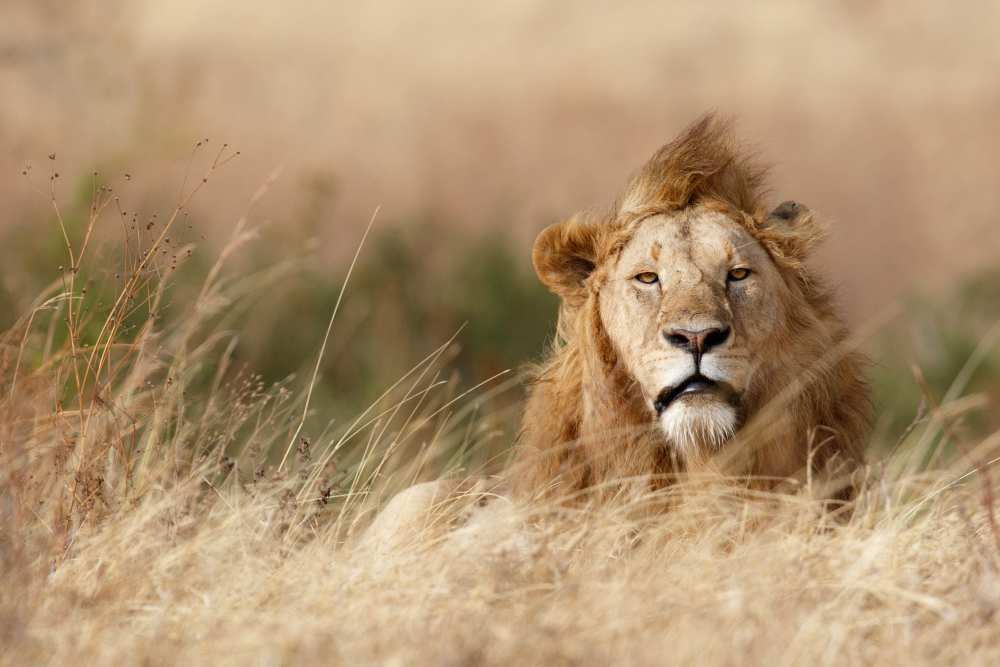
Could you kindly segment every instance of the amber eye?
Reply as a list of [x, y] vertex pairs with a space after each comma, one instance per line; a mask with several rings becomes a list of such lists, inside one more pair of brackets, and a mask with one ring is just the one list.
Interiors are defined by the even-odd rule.
[[730, 270], [727, 277], [728, 281], [741, 281], [745, 279], [750, 275], [751, 271], [746, 268], [735, 268]]
[[658, 275], [653, 272], [642, 272], [633, 277], [638, 282], [645, 284], [653, 284], [658, 282]]

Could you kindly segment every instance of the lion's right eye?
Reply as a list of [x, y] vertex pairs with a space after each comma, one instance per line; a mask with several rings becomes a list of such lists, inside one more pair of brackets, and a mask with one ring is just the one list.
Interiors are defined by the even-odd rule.
[[642, 272], [633, 277], [638, 282], [645, 284], [652, 284], [657, 283], [659, 279], [657, 274], [653, 272]]

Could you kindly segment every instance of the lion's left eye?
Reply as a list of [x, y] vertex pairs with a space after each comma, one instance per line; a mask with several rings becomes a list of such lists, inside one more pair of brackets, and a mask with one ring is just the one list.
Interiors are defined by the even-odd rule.
[[751, 273], [750, 269], [744, 268], [734, 268], [729, 271], [727, 277], [728, 281], [741, 281], [747, 278]]
[[634, 279], [641, 283], [646, 284], [653, 284], [658, 282], [658, 275], [653, 272], [642, 272], [633, 277]]

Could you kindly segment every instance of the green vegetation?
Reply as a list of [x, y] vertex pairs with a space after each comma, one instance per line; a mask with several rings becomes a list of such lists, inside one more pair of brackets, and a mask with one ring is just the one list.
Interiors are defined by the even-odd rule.
[[[472, 236], [425, 224], [413, 227], [391, 226], [376, 232], [363, 252], [347, 292], [346, 300], [334, 329], [334, 339], [322, 364], [323, 389], [337, 413], [350, 414], [436, 347], [458, 334], [449, 366], [466, 384], [475, 383], [538, 358], [555, 324], [556, 301], [535, 279], [524, 252], [518, 253], [511, 240], [502, 236]], [[321, 337], [340, 290], [346, 267], [334, 270], [322, 265], [290, 277], [273, 295], [264, 294], [247, 324], [250, 337], [239, 349], [244, 358], [268, 380], [275, 380], [315, 362]]]
[[[971, 408], [959, 422], [963, 434], [971, 439], [981, 438], [1000, 427], [1000, 414], [995, 408], [1000, 396], [1000, 273], [989, 271], [966, 279], [958, 285], [935, 298], [914, 297], [904, 304], [900, 315], [876, 335], [871, 345], [874, 364], [872, 374], [880, 431], [876, 434], [882, 442], [892, 443], [920, 410], [922, 401], [926, 409], [929, 400], [942, 401], [968, 395], [979, 395], [983, 400], [970, 403]], [[931, 397], [926, 397], [918, 378], [923, 378]]]

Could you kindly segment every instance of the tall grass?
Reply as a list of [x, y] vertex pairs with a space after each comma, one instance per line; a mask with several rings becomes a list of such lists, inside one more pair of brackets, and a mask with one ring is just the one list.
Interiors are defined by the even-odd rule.
[[[950, 392], [942, 394], [916, 370], [911, 422], [900, 435], [886, 428], [882, 450], [848, 519], [831, 517], [809, 492], [759, 496], [722, 481], [682, 483], [662, 492], [601, 507], [515, 506], [501, 500], [480, 509], [476, 490], [429, 510], [390, 546], [366, 541], [364, 530], [387, 496], [420, 480], [467, 479], [502, 470], [504, 446], [491, 425], [489, 400], [509, 385], [506, 374], [463, 388], [449, 371], [456, 336], [428, 343], [410, 367], [348, 420], [329, 421], [306, 405], [311, 377], [266, 382], [233, 358], [240, 339], [232, 318], [295, 266], [280, 265], [249, 274], [228, 267], [254, 240], [253, 206], [268, 188], [262, 186], [190, 300], [178, 303], [170, 285], [191, 254], [174, 233], [192, 201], [232, 154], [226, 149], [212, 157], [199, 145], [175, 208], [154, 222], [129, 213], [112, 186], [94, 181], [88, 214], [80, 225], [68, 225], [54, 192], [55, 175], [36, 189], [52, 204], [54, 227], [66, 255], [56, 279], [0, 339], [0, 598], [0, 660], [7, 664], [236, 663], [698, 663], [996, 663], [1000, 657], [995, 615], [1000, 607], [1000, 561], [989, 471], [1000, 445], [998, 434], [967, 429], [963, 418], [984, 403], [963, 385], [989, 356], [990, 339], [971, 351]], [[114, 262], [93, 248], [116, 229]], [[674, 501], [668, 514], [649, 512], [665, 493]], [[314, 361], [323, 333], [314, 331]]]

